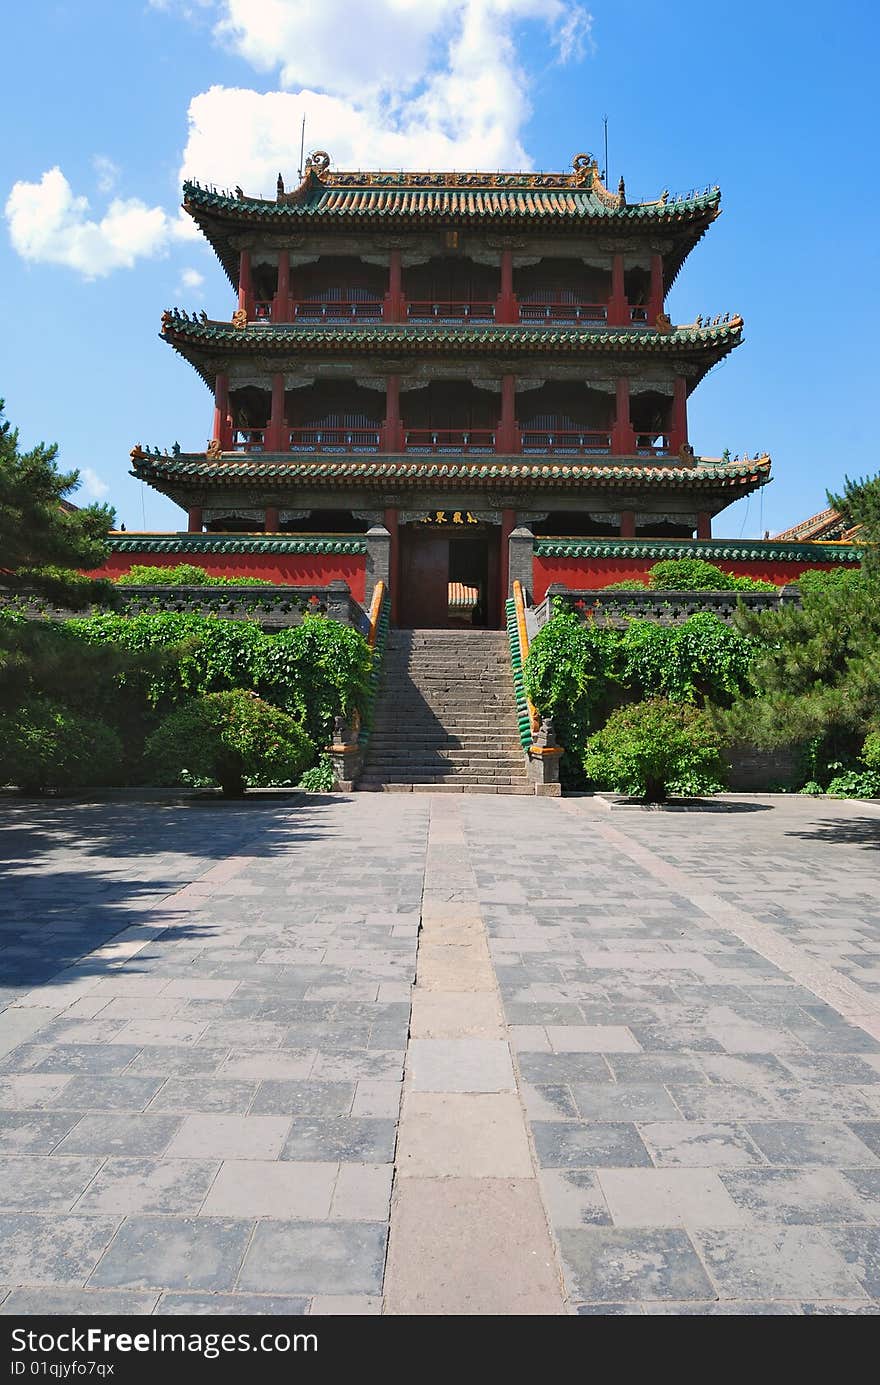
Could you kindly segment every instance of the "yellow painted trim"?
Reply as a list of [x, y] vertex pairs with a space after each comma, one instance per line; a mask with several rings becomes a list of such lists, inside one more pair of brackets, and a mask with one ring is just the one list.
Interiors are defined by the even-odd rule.
[[530, 756], [537, 758], [551, 757], [561, 755], [563, 752], [561, 747], [550, 747], [535, 745], [530, 745]]
[[[525, 615], [525, 605], [523, 589], [520, 581], [515, 579], [513, 585], [513, 594], [515, 606], [521, 661], [523, 668], [529, 651], [529, 643]], [[527, 694], [527, 705], [532, 733], [536, 734], [540, 728], [541, 720], [539, 713]]]
[[377, 635], [378, 625], [385, 594], [385, 584], [383, 580], [379, 580], [374, 588], [369, 615], [368, 646], [374, 648]]

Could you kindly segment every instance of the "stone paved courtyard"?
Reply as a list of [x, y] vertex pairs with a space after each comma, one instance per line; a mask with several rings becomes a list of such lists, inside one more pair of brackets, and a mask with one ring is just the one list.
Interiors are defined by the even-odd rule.
[[0, 1313], [877, 1313], [880, 1300], [880, 807], [799, 799], [729, 799], [697, 812], [610, 809], [603, 800], [367, 794], [230, 803], [1, 803], [0, 813]]

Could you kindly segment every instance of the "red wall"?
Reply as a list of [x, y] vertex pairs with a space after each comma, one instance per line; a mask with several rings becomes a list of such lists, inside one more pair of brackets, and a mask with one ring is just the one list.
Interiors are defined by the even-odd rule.
[[[534, 562], [534, 602], [541, 602], [551, 584], [559, 584], [571, 589], [594, 590], [619, 581], [645, 577], [657, 559], [586, 557], [582, 558], [546, 557], [536, 555]], [[840, 566], [859, 567], [857, 561], [844, 564], [788, 561], [775, 559], [746, 561], [711, 560], [716, 566], [727, 572], [770, 581], [780, 586], [795, 580], [805, 570], [831, 570]]]
[[210, 574], [232, 578], [236, 576], [257, 577], [278, 585], [305, 586], [325, 586], [336, 580], [346, 580], [356, 601], [364, 602], [366, 570], [365, 554], [310, 554], [258, 552], [248, 553], [193, 553], [182, 548], [178, 553], [112, 553], [105, 564], [89, 575], [96, 577], [115, 577], [127, 572], [135, 565], [171, 567], [184, 563], [200, 567]]

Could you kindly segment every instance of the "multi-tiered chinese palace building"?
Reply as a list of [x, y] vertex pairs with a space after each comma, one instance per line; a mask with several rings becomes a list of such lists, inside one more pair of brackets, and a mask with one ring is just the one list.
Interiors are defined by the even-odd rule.
[[580, 153], [567, 174], [334, 172], [325, 153], [314, 153], [298, 186], [267, 200], [185, 184], [184, 205], [219, 257], [239, 300], [229, 321], [173, 311], [163, 314], [162, 337], [196, 369], [213, 396], [213, 431], [206, 448], [167, 455], [133, 449], [133, 472], [187, 510], [190, 551], [208, 551], [222, 535], [251, 535], [254, 549], [282, 551], [282, 535], [361, 536], [379, 524], [391, 533], [390, 583], [399, 624], [443, 624], [450, 582], [479, 588], [478, 621], [500, 625], [508, 584], [508, 538], [521, 525], [541, 539], [602, 544], [614, 555], [635, 544], [709, 543], [714, 515], [769, 480], [769, 457], [699, 457], [688, 442], [688, 399], [706, 373], [741, 343], [743, 324], [739, 315], [673, 326], [665, 310], [666, 295], [692, 249], [719, 214], [719, 189], [637, 204], [605, 187], [594, 159]]

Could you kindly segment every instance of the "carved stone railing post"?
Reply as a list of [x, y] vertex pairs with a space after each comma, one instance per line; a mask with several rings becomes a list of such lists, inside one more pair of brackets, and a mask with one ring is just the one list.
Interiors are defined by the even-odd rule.
[[334, 773], [334, 787], [345, 792], [352, 791], [360, 768], [361, 752], [357, 735], [342, 715], [334, 718], [334, 731], [333, 742], [328, 750]]
[[537, 796], [561, 796], [561, 789], [559, 771], [562, 748], [557, 745], [554, 725], [551, 718], [544, 716], [529, 748], [529, 775]]
[[328, 583], [327, 615], [332, 618], [344, 624], [351, 624], [351, 591], [348, 583], [343, 580], [335, 580]]

